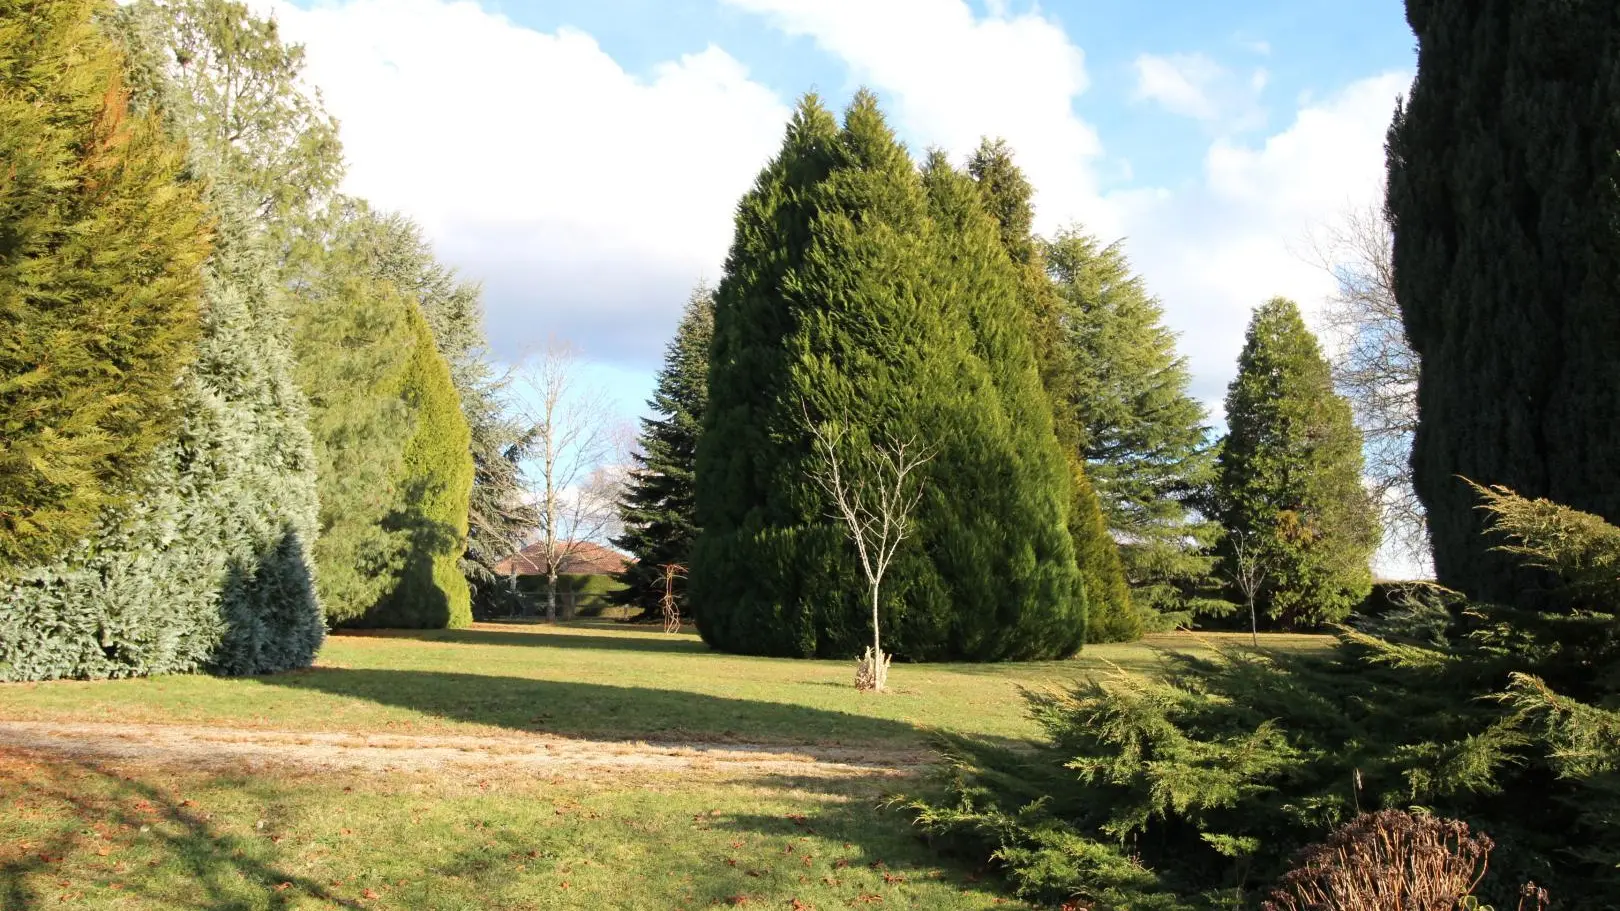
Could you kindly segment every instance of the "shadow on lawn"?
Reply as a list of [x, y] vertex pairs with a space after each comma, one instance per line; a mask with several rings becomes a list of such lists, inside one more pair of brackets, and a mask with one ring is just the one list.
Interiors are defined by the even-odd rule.
[[[139, 839], [154, 843], [163, 862], [184, 866], [183, 881], [195, 887], [196, 908], [235, 908], [261, 904], [244, 899], [243, 888], [261, 893], [269, 908], [289, 908], [310, 897], [329, 907], [362, 908], [362, 903], [339, 896], [320, 883], [253, 857], [264, 852], [269, 838], [246, 838], [221, 832], [209, 824], [209, 815], [160, 787], [93, 762], [52, 756], [39, 774], [21, 774], [24, 798], [56, 823], [54, 833], [24, 856], [0, 864], [0, 908], [24, 910], [45, 907], [48, 899], [36, 886], [52, 882], [50, 908], [82, 899], [86, 889], [113, 889], [124, 896], [148, 898], [167, 907], [187, 907], [188, 901], [143, 884], [143, 877], [113, 860], [97, 863], [117, 841], [139, 831]], [[59, 869], [66, 858], [83, 852], [98, 855], [90, 860], [91, 876], [65, 880]], [[20, 764], [8, 764], [0, 784], [13, 784]], [[83, 787], [85, 780], [98, 781], [107, 789]], [[104, 841], [95, 833], [105, 833], [112, 842]]]
[[660, 637], [645, 635], [589, 635], [557, 631], [537, 625], [523, 630], [464, 629], [460, 630], [419, 630], [376, 632], [340, 631], [335, 635], [414, 640], [444, 643], [508, 646], [528, 646], [564, 649], [583, 649], [669, 653], [708, 654], [712, 650], [695, 636], [683, 635]]
[[914, 748], [924, 746], [928, 733], [908, 723], [788, 704], [711, 696], [692, 692], [446, 672], [379, 669], [315, 668], [256, 678], [264, 684], [368, 700], [455, 721], [599, 740], [637, 739], [671, 741], [755, 742], [786, 745], [809, 744]]

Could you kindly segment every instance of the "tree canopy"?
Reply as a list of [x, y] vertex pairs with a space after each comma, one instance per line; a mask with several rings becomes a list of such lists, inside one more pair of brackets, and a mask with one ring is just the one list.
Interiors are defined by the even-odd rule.
[[210, 252], [210, 225], [184, 143], [167, 131], [158, 112], [131, 110], [122, 54], [92, 22], [102, 5], [94, 1], [9, 0], [0, 6], [0, 162], [0, 308], [0, 476], [0, 570], [53, 556], [89, 533], [102, 510], [125, 501], [145, 471], [147, 459], [178, 425], [176, 380], [194, 356], [201, 329], [202, 264]]

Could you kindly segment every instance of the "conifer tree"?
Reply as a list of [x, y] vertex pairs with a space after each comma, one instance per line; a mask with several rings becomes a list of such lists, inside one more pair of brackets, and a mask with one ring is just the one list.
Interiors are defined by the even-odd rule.
[[470, 498], [466, 549], [460, 564], [468, 584], [479, 590], [486, 601], [495, 601], [507, 590], [506, 581], [496, 575], [494, 564], [520, 548], [523, 534], [536, 525], [532, 510], [524, 505], [518, 467], [526, 446], [518, 423], [507, 412], [505, 394], [507, 379], [490, 364], [483, 328], [481, 289], [439, 262], [417, 223], [398, 213], [371, 213], [348, 223], [346, 240], [371, 263], [376, 275], [417, 302], [438, 352], [448, 364], [470, 435], [470, 450], [475, 466], [475, 479]]
[[[967, 164], [987, 211], [996, 219], [1002, 246], [1018, 270], [1020, 300], [1053, 416], [1056, 435], [1069, 461], [1072, 493], [1069, 526], [1088, 596], [1088, 640], [1093, 642], [1126, 641], [1139, 638], [1144, 625], [1129, 591], [1119, 549], [1103, 518], [1101, 502], [1085, 466], [1082, 444], [1085, 436], [1079, 417], [1081, 376], [1066, 335], [1063, 302], [1047, 273], [1043, 245], [1033, 234], [1033, 190], [1004, 141], [985, 139]], [[942, 158], [931, 166], [944, 166]]]
[[238, 0], [140, 0], [121, 6], [111, 19], [132, 49], [131, 65], [143, 83], [168, 85], [164, 100], [212, 172], [231, 174], [230, 187], [251, 217], [270, 234], [273, 254], [286, 257], [295, 237], [313, 221], [318, 221], [344, 175], [337, 122], [322, 107], [318, 89], [304, 83], [304, 48], [283, 42], [274, 17], [260, 17]]
[[[621, 578], [626, 587], [614, 597], [622, 604], [641, 607], [645, 615], [659, 615], [664, 593], [664, 566], [672, 564], [686, 566], [698, 531], [695, 513], [696, 451], [708, 400], [709, 355], [714, 333], [714, 292], [706, 285], [699, 285], [690, 296], [673, 339], [668, 346], [652, 400], [647, 403], [656, 416], [643, 419], [636, 462], [619, 508], [625, 531], [612, 543], [635, 558]], [[683, 617], [695, 617], [694, 607], [684, 596], [684, 585], [677, 582], [676, 593]]]
[[1362, 484], [1362, 442], [1346, 401], [1334, 391], [1328, 364], [1292, 302], [1279, 297], [1256, 309], [1226, 402], [1228, 430], [1218, 457], [1215, 499], [1226, 537], [1219, 551], [1228, 576], [1236, 569], [1238, 543], [1266, 570], [1259, 598], [1266, 617], [1287, 626], [1339, 621], [1365, 597], [1371, 586], [1370, 560], [1379, 540], [1377, 512]]
[[1185, 359], [1176, 352], [1176, 336], [1164, 325], [1162, 308], [1131, 269], [1119, 244], [1105, 247], [1076, 228], [1068, 228], [1043, 245], [1046, 266], [1062, 303], [1065, 344], [1074, 360], [1073, 410], [1088, 471], [1097, 488], [1109, 533], [1119, 541], [1127, 578], [1144, 606], [1162, 612], [1183, 612], [1193, 603], [1189, 597], [1204, 587], [1213, 565], [1205, 549], [1212, 541], [1217, 527], [1198, 513], [1193, 504], [1212, 481], [1213, 461], [1203, 407], [1189, 392], [1191, 376]]
[[458, 628], [472, 623], [469, 586], [460, 566], [467, 532], [468, 502], [474, 474], [468, 425], [461, 411], [448, 364], [436, 348], [433, 335], [419, 310], [412, 306], [407, 319], [414, 342], [400, 392], [413, 417], [412, 434], [404, 449], [396, 503], [382, 525], [402, 544], [403, 560], [392, 588], [379, 603], [356, 620], [356, 625], [401, 628]]
[[697, 491], [700, 533], [693, 555], [689, 590], [706, 640], [724, 649], [771, 654], [852, 657], [871, 636], [865, 585], [821, 491], [809, 476], [812, 440], [807, 421], [835, 424], [854, 446], [878, 434], [933, 447], [916, 521], [916, 545], [900, 555], [885, 581], [882, 627], [893, 652], [918, 660], [955, 657], [985, 660], [1070, 654], [1084, 638], [1084, 598], [1067, 530], [1067, 488], [1050, 415], [1017, 306], [1017, 277], [969, 181], [940, 182], [935, 208], [960, 220], [944, 229], [931, 216], [930, 192], [884, 122], [873, 97], [862, 91], [847, 111], [842, 130], [812, 96], [800, 104], [781, 151], [740, 205], [735, 242], [717, 296], [709, 410], [699, 445]]
[[1620, 520], [1620, 362], [1612, 347], [1620, 332], [1620, 111], [1620, 7], [1605, 0], [1529, 4], [1498, 0], [1471, 4], [1409, 0], [1406, 14], [1418, 41], [1417, 77], [1389, 132], [1388, 208], [1393, 230], [1395, 288], [1407, 335], [1420, 363], [1417, 402], [1420, 418], [1412, 450], [1413, 483], [1429, 517], [1435, 570], [1441, 583], [1482, 599], [1510, 602], [1551, 583], [1545, 574], [1492, 549], [1480, 533], [1484, 519], [1464, 478], [1551, 500], [1614, 521]]
[[[395, 282], [413, 280], [417, 272], [400, 264], [402, 248], [388, 241], [388, 219], [356, 200], [339, 200], [319, 234], [319, 257], [303, 264], [293, 283], [299, 291], [293, 311], [298, 380], [309, 399], [321, 494], [321, 531], [316, 547], [321, 596], [332, 622], [368, 625], [435, 626], [470, 623], [467, 582], [458, 569], [454, 579], [445, 574], [444, 546], [465, 547], [473, 468], [470, 436], [446, 359], [440, 354], [417, 297], [418, 289]], [[460, 456], [451, 455], [447, 440], [464, 443]], [[462, 549], [451, 559], [459, 568]]]
[[147, 458], [177, 427], [176, 379], [195, 352], [200, 326], [201, 266], [210, 249], [200, 184], [191, 177], [183, 144], [171, 137], [156, 113], [130, 110], [122, 56], [91, 22], [103, 5], [95, 0], [5, 0], [0, 6], [0, 323], [0, 506], [0, 570], [49, 558], [90, 532], [102, 509], [122, 503], [145, 470]]
[[336, 624], [361, 616], [386, 597], [403, 562], [403, 548], [383, 523], [396, 506], [405, 448], [413, 433], [414, 414], [402, 395], [415, 339], [410, 323], [412, 300], [379, 276], [362, 250], [347, 242], [349, 223], [367, 217], [362, 208], [333, 214], [335, 221], [321, 259], [307, 265], [292, 310], [297, 380], [309, 403], [320, 490], [320, 532], [315, 546], [320, 594], [329, 619]]
[[315, 540], [317, 512], [315, 466], [303, 399], [292, 378], [285, 308], [275, 281], [276, 270], [236, 195], [224, 189], [213, 195], [219, 242], [205, 271], [206, 307], [198, 354], [177, 383], [182, 422], [144, 468], [139, 499], [103, 512], [92, 534], [53, 561], [29, 567], [0, 589], [0, 679], [100, 678], [203, 670], [226, 674], [258, 674], [308, 666], [324, 637], [324, 619], [316, 597], [310, 548]]

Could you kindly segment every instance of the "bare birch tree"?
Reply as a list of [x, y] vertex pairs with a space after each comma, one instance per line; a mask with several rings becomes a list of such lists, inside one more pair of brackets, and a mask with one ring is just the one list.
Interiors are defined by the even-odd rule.
[[584, 544], [603, 539], [617, 519], [617, 489], [610, 472], [618, 432], [607, 401], [600, 391], [588, 388], [582, 379], [580, 353], [572, 344], [554, 339], [518, 368], [514, 386], [533, 443], [524, 473], [534, 501], [540, 550], [538, 565], [546, 579], [546, 622], [556, 622], [559, 579]]
[[857, 688], [883, 691], [890, 659], [882, 652], [880, 630], [880, 587], [885, 574], [899, 548], [912, 529], [912, 513], [922, 497], [922, 485], [916, 471], [932, 458], [932, 452], [914, 441], [860, 444], [839, 425], [824, 426], [808, 419], [819, 457], [811, 472], [812, 479], [828, 494], [834, 505], [831, 517], [842, 521], [855, 549], [870, 589], [874, 641], [857, 666]]
[[1377, 204], [1348, 210], [1339, 220], [1309, 237], [1309, 260], [1333, 276], [1338, 289], [1326, 302], [1320, 320], [1330, 343], [1334, 384], [1350, 402], [1366, 443], [1366, 475], [1382, 511], [1387, 540], [1400, 556], [1427, 566], [1429, 554], [1425, 511], [1412, 486], [1410, 455], [1418, 418], [1417, 393], [1419, 358], [1407, 340], [1394, 285], [1391, 229]]

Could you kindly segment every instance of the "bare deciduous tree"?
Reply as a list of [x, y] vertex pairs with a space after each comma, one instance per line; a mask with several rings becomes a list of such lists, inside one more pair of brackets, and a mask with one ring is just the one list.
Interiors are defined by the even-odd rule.
[[1232, 559], [1227, 571], [1232, 583], [1244, 597], [1251, 619], [1251, 634], [1254, 646], [1258, 646], [1256, 603], [1269, 571], [1259, 547], [1250, 538], [1246, 532], [1235, 531], [1230, 534], [1229, 542], [1232, 552]]
[[931, 451], [913, 441], [860, 444], [839, 425], [824, 426], [809, 419], [806, 415], [820, 458], [811, 472], [812, 479], [828, 494], [834, 505], [831, 517], [843, 522], [856, 551], [869, 586], [873, 625], [873, 643], [857, 667], [857, 688], [883, 691], [890, 659], [881, 650], [879, 605], [882, 580], [900, 546], [911, 530], [912, 513], [922, 497], [922, 486], [916, 471], [933, 457]]
[[597, 391], [586, 388], [580, 377], [580, 354], [572, 344], [554, 339], [539, 353], [527, 359], [516, 371], [515, 396], [533, 441], [524, 473], [534, 499], [540, 555], [538, 562], [546, 580], [546, 621], [556, 621], [558, 580], [583, 544], [605, 538], [617, 519], [618, 490], [612, 466], [618, 429], [604, 396]]
[[1384, 517], [1387, 542], [1403, 557], [1427, 566], [1430, 558], [1425, 512], [1412, 487], [1410, 456], [1418, 415], [1416, 396], [1420, 360], [1408, 342], [1395, 293], [1391, 230], [1378, 205], [1350, 209], [1340, 220], [1309, 237], [1309, 259], [1334, 277], [1338, 289], [1326, 302], [1320, 319], [1330, 344], [1335, 387], [1350, 401], [1366, 443], [1366, 474]]

